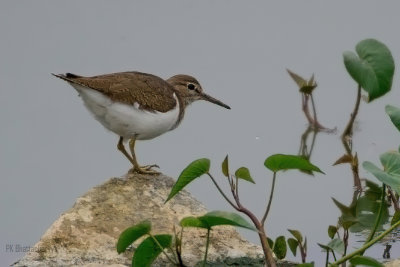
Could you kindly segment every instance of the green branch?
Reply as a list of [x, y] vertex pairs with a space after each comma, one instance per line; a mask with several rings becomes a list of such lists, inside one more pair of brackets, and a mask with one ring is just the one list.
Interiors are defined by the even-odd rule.
[[400, 220], [399, 220], [389, 228], [381, 234], [369, 242], [365, 244], [360, 248], [351, 253], [335, 262], [331, 265], [336, 266], [348, 260], [357, 255], [362, 253], [367, 249], [380, 240], [400, 225]]

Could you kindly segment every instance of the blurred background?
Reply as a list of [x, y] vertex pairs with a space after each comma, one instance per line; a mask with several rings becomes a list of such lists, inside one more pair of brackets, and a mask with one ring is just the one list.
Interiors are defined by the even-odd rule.
[[[164, 78], [180, 73], [196, 76], [206, 92], [231, 106], [231, 111], [206, 102], [195, 102], [188, 110], [182, 124], [175, 130], [153, 140], [138, 142], [136, 148], [139, 162], [143, 164], [157, 163], [163, 173], [176, 178], [189, 163], [197, 158], [208, 157], [212, 163], [211, 171], [223, 185], [225, 180], [220, 171], [221, 161], [229, 153], [231, 169], [247, 166], [257, 184], [243, 184], [240, 188], [242, 202], [259, 215], [264, 212], [272, 175], [262, 164], [267, 156], [276, 153], [298, 154], [302, 133], [307, 129], [307, 122], [301, 110], [301, 100], [298, 88], [286, 72], [286, 67], [307, 78], [314, 74], [319, 86], [314, 93], [319, 119], [325, 126], [338, 129], [336, 134], [319, 133], [316, 138], [311, 161], [327, 174], [311, 176], [294, 171], [278, 175], [274, 200], [267, 225], [267, 233], [273, 238], [282, 235], [289, 237], [288, 228], [300, 230], [308, 238], [309, 258], [321, 266], [325, 256], [316, 243], [327, 243], [329, 239], [326, 232], [328, 225], [335, 224], [340, 213], [332, 201], [331, 196], [346, 204], [351, 202], [353, 187], [352, 174], [348, 165], [331, 166], [344, 152], [340, 137], [352, 111], [356, 96], [356, 85], [344, 69], [342, 53], [347, 50], [353, 51], [356, 43], [366, 38], [375, 38], [385, 43], [391, 50], [396, 63], [400, 63], [400, 37], [398, 33], [400, 3], [396, 1], [306, 1], [163, 1], [122, 1], [117, 3], [103, 0], [91, 1], [1, 1], [0, 7], [0, 263], [5, 267], [22, 257], [24, 253], [6, 251], [7, 245], [33, 246], [56, 218], [74, 204], [75, 199], [93, 187], [127, 172], [131, 165], [116, 148], [118, 137], [104, 129], [86, 110], [74, 88], [49, 74], [69, 72], [87, 75], [133, 70], [151, 73]], [[361, 162], [367, 160], [379, 164], [379, 154], [398, 147], [400, 136], [384, 112], [385, 104], [400, 106], [399, 80], [396, 72], [392, 92], [371, 103], [361, 103], [353, 144]], [[232, 210], [205, 176], [187, 188], [211, 210]], [[379, 245], [366, 254], [379, 258], [384, 246]], [[259, 243], [257, 234], [246, 231], [241, 231], [251, 242]], [[392, 251], [392, 257], [400, 257], [398, 248]], [[361, 168], [361, 176], [374, 179]]]

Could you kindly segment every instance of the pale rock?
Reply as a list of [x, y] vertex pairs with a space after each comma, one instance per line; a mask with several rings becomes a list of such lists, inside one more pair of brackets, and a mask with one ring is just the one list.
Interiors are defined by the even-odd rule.
[[[34, 248], [12, 266], [84, 266], [88, 267], [103, 266], [130, 266], [134, 249], [138, 245], [135, 241], [133, 248], [119, 255], [116, 250], [116, 243], [121, 232], [125, 229], [144, 220], [150, 220], [152, 224], [152, 233], [156, 234], [163, 233], [173, 234], [174, 225], [179, 230], [179, 221], [186, 216], [200, 216], [207, 212], [205, 207], [184, 190], [168, 202], [164, 203], [174, 183], [173, 179], [163, 175], [153, 176], [130, 174], [124, 177], [111, 179], [99, 186], [94, 187], [81, 197], [77, 199], [73, 207], [61, 215], [44, 234]], [[243, 239], [233, 227], [222, 226], [214, 227], [211, 233], [211, 240], [208, 258], [210, 262], [221, 263], [214, 266], [226, 266], [230, 263], [246, 262], [237, 266], [262, 266], [263, 254], [261, 248]], [[184, 230], [183, 243], [183, 261], [188, 266], [193, 266], [202, 260], [205, 247], [206, 230], [189, 228]], [[155, 261], [154, 266], [169, 266], [163, 254]]]

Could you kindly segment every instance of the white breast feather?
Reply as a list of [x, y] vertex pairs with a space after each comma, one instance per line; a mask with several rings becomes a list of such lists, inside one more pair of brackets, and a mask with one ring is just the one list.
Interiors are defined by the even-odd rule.
[[[71, 84], [79, 93], [83, 100], [87, 108], [104, 127], [125, 138], [134, 138], [141, 140], [152, 139], [172, 129], [177, 121], [179, 114], [179, 104], [176, 105], [175, 108], [167, 112], [151, 112], [139, 109], [139, 104], [129, 105], [112, 101], [101, 93], [95, 90], [77, 85]], [[179, 103], [175, 94], [174, 95], [175, 100]]]

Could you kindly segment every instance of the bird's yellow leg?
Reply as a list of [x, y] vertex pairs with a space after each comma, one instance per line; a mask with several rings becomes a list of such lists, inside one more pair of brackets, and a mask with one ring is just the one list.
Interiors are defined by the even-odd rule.
[[138, 162], [137, 163], [136, 155], [134, 149], [136, 140], [134, 139], [130, 139], [129, 143], [129, 147], [130, 147], [132, 161], [134, 166], [133, 171], [144, 174], [159, 174], [159, 172], [152, 170], [153, 167], [157, 167], [158, 169], [158, 165], [155, 164], [146, 166], [140, 166]]
[[122, 152], [129, 161], [135, 166], [135, 161], [133, 159], [126, 150], [123, 144], [123, 137], [121, 136], [117, 145], [118, 150]]

